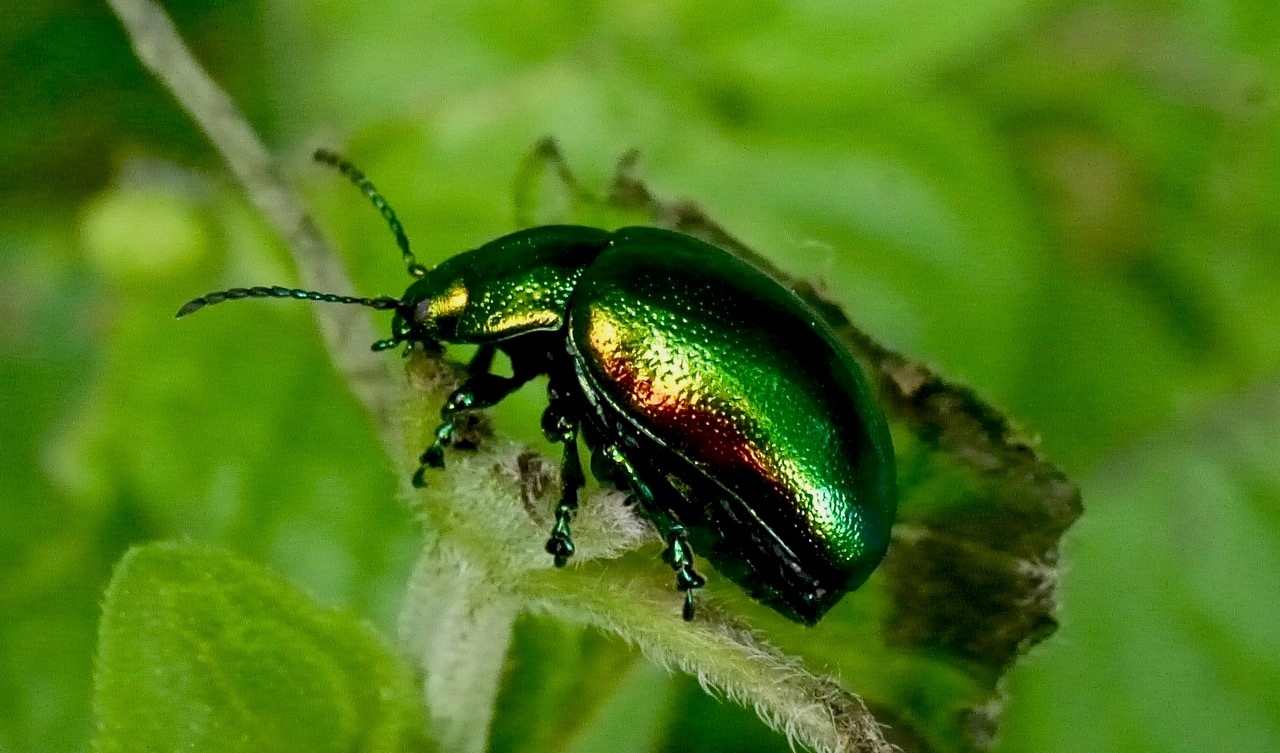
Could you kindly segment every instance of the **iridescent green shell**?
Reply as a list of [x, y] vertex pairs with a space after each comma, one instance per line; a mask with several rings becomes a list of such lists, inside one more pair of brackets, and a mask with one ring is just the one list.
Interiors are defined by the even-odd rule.
[[811, 308], [768, 276], [733, 255], [685, 235], [652, 228], [620, 229], [578, 282], [568, 308], [568, 336], [584, 390], [601, 426], [629, 440], [619, 445], [664, 505], [703, 536], [693, 544], [764, 603], [806, 622], [814, 622], [844, 593], [860, 585], [884, 556], [895, 511], [895, 478], [892, 447], [887, 427], [858, 364]]

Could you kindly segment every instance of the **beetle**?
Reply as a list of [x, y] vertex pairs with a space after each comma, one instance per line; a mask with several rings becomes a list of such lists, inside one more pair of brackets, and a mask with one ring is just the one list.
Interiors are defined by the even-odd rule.
[[[811, 626], [846, 593], [862, 585], [886, 553], [896, 508], [894, 453], [887, 424], [860, 366], [818, 312], [780, 282], [736, 255], [682, 233], [649, 227], [628, 227], [613, 231], [574, 225], [551, 225], [519, 230], [427, 268], [416, 261], [397, 215], [365, 175], [344, 158], [321, 149], [314, 158], [344, 173], [381, 211], [415, 280], [401, 297], [362, 298], [279, 287], [233, 288], [196, 298], [179, 309], [178, 318], [211, 304], [248, 297], [290, 298], [359, 305], [393, 312], [390, 337], [372, 344], [374, 350], [468, 344], [478, 346], [463, 384], [447, 398], [433, 443], [423, 453], [412, 483], [423, 486], [428, 468], [443, 468], [458, 414], [492, 407], [536, 376], [547, 375], [548, 404], [541, 421], [548, 440], [562, 444], [561, 491], [546, 551], [563, 567], [575, 551], [570, 526], [586, 479], [577, 449], [580, 436], [590, 450], [591, 474], [627, 493], [665, 541], [664, 561], [674, 569], [685, 621], [694, 619], [693, 592], [706, 583], [694, 566], [695, 548], [754, 598], [791, 619]], [[495, 375], [490, 369], [498, 351], [510, 358], [512, 376]]]

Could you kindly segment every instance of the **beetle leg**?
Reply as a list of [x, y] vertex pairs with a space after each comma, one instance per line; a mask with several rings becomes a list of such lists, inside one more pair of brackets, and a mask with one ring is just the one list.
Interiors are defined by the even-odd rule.
[[573, 419], [559, 408], [558, 401], [553, 401], [543, 414], [542, 427], [549, 441], [563, 443], [564, 449], [561, 471], [561, 496], [555, 511], [555, 522], [549, 539], [546, 544], [546, 551], [553, 555], [556, 567], [563, 567], [574, 552], [570, 528], [570, 521], [578, 506], [578, 489], [586, 483], [578, 452], [577, 443], [578, 427]]
[[621, 469], [617, 467], [601, 449], [597, 449], [590, 454], [590, 465], [592, 476], [603, 484], [612, 484], [616, 486], [621, 482], [620, 473]]
[[453, 443], [454, 427], [454, 418], [463, 411], [484, 409], [495, 405], [531, 379], [535, 374], [521, 371], [509, 378], [489, 373], [497, 348], [492, 345], [482, 345], [467, 367], [470, 377], [450, 395], [441, 410], [441, 424], [436, 428], [434, 441], [422, 454], [419, 459], [420, 465], [412, 479], [413, 486], [420, 488], [425, 486], [425, 472], [428, 467], [440, 468], [444, 467], [444, 449]]
[[455, 417], [462, 412], [487, 408], [496, 404], [520, 387], [524, 382], [517, 379], [488, 374], [480, 374], [468, 378], [464, 384], [452, 393], [441, 410], [441, 422], [435, 432], [435, 440], [420, 456], [420, 467], [413, 477], [414, 486], [420, 487], [424, 485], [424, 474], [427, 467], [442, 468], [444, 464], [444, 451], [453, 441]]
[[664, 561], [671, 565], [676, 574], [677, 589], [685, 594], [682, 616], [685, 621], [692, 621], [695, 613], [693, 597], [693, 591], [705, 586], [705, 580], [694, 568], [694, 552], [687, 539], [687, 534], [684, 526], [671, 520], [665, 513], [659, 513], [653, 517], [667, 543], [667, 548], [663, 554]]
[[685, 527], [654, 503], [652, 492], [639, 476], [636, 470], [617, 447], [612, 445], [602, 448], [600, 461], [620, 470], [628, 479], [635, 495], [641, 500], [646, 516], [654, 523], [667, 546], [662, 557], [675, 571], [677, 589], [685, 594], [682, 616], [685, 621], [692, 621], [695, 614], [693, 591], [705, 586], [705, 580], [694, 568], [694, 551], [688, 541]]
[[486, 344], [479, 346], [472, 359], [468, 362], [467, 369], [468, 375], [473, 376], [489, 373], [492, 367], [493, 361], [497, 352], [497, 345]]

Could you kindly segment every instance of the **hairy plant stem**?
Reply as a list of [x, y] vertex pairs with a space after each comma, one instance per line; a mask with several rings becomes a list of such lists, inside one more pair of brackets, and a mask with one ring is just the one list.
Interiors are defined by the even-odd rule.
[[497, 579], [458, 550], [437, 541], [428, 544], [418, 562], [401, 618], [400, 633], [409, 643], [407, 650], [425, 669], [425, 702], [442, 750], [454, 753], [483, 753], [487, 748], [491, 723], [516, 616], [520, 610], [520, 601], [501, 591], [502, 578]]

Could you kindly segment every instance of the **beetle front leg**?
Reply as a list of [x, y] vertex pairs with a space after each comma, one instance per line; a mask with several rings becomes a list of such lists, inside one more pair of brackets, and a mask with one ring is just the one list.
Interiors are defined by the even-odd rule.
[[564, 449], [561, 467], [561, 496], [555, 511], [555, 522], [549, 539], [546, 544], [546, 551], [553, 556], [556, 567], [563, 567], [575, 551], [570, 529], [570, 521], [578, 506], [578, 490], [586, 483], [578, 452], [577, 443], [578, 428], [575, 421], [559, 409], [558, 403], [553, 401], [544, 412], [542, 423], [543, 430], [549, 441], [563, 443]]
[[413, 486], [421, 488], [425, 485], [425, 472], [428, 467], [439, 468], [444, 467], [444, 449], [453, 443], [455, 417], [463, 411], [484, 409], [497, 404], [532, 378], [532, 374], [518, 373], [512, 377], [504, 377], [489, 373], [497, 348], [492, 345], [482, 345], [468, 365], [469, 378], [449, 396], [441, 410], [441, 424], [436, 428], [434, 441], [422, 454], [419, 459], [420, 465], [412, 479]]

